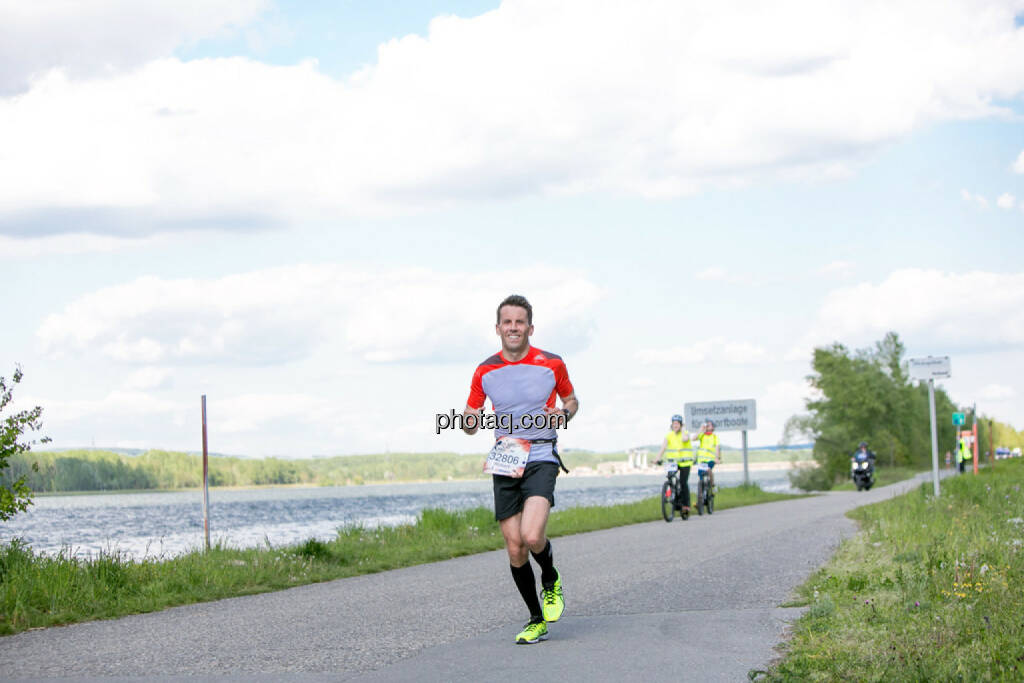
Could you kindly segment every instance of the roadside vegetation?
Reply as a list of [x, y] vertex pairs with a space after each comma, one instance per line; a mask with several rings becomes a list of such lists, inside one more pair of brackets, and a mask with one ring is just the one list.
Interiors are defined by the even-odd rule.
[[[93, 558], [78, 558], [68, 549], [56, 555], [37, 555], [30, 547], [16, 540], [0, 547], [0, 634], [10, 634], [33, 628], [154, 611], [179, 605], [263, 592], [448, 559], [459, 556], [504, 548], [501, 533], [490, 509], [483, 507], [464, 511], [424, 510], [416, 524], [375, 528], [349, 527], [340, 529], [336, 537], [328, 541], [313, 539], [292, 547], [241, 549], [219, 546], [208, 552], [195, 551], [181, 556], [135, 561], [120, 552], [108, 552]], [[578, 507], [553, 512], [548, 527], [549, 535], [555, 537], [660, 519], [660, 499], [656, 496], [638, 502], [605, 507]], [[715, 510], [786, 499], [796, 496], [764, 492], [756, 485], [720, 489]]]
[[[812, 364], [813, 373], [807, 378], [817, 394], [805, 402], [806, 413], [789, 418], [786, 428], [786, 440], [797, 437], [814, 442], [813, 456], [816, 466], [795, 468], [791, 475], [791, 484], [803, 490], [826, 490], [849, 477], [849, 456], [863, 439], [877, 455], [880, 467], [907, 467], [922, 470], [931, 468], [931, 442], [927, 384], [912, 384], [906, 372], [905, 347], [895, 332], [890, 332], [872, 347], [852, 350], [838, 343], [814, 349]], [[946, 450], [955, 451], [955, 429], [951, 422], [952, 412], [966, 412], [968, 426], [978, 419], [979, 453], [984, 463], [990, 461], [984, 455], [989, 446], [1024, 447], [1024, 433], [987, 417], [972, 415], [970, 406], [958, 407], [940, 386], [935, 391], [939, 456], [943, 461]]]
[[[32, 503], [32, 491], [27, 482], [28, 474], [11, 476], [9, 469], [12, 460], [26, 457], [34, 444], [50, 442], [48, 436], [37, 439], [26, 438], [26, 433], [39, 431], [42, 427], [41, 418], [43, 409], [38, 406], [12, 413], [9, 406], [13, 400], [14, 387], [23, 380], [23, 372], [17, 365], [10, 381], [0, 375], [0, 522], [10, 519], [18, 513], [26, 510]], [[26, 472], [33, 473], [35, 468], [30, 465]]]
[[861, 524], [861, 533], [844, 543], [829, 564], [798, 589], [799, 603], [809, 608], [795, 626], [783, 660], [760, 681], [857, 681], [1024, 680], [1024, 492], [1024, 461], [1008, 459], [972, 475], [944, 479], [940, 498], [931, 496], [932, 484], [885, 502], [859, 508], [849, 514]]

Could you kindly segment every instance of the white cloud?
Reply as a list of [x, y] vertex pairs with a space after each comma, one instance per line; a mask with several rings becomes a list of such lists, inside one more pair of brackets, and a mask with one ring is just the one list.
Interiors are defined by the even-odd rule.
[[263, 394], [248, 394], [226, 398], [218, 402], [217, 428], [227, 434], [250, 432], [266, 429], [269, 423], [284, 421], [324, 425], [338, 421], [342, 414], [337, 402], [323, 398], [302, 394]]
[[269, 269], [208, 280], [164, 280], [152, 276], [87, 294], [46, 318], [36, 334], [49, 354], [99, 354], [117, 362], [150, 364], [213, 363], [232, 365], [273, 365], [304, 357], [327, 344], [371, 362], [407, 362], [461, 360], [497, 343], [493, 333], [493, 309], [512, 289], [525, 293], [538, 310], [534, 323], [552, 349], [568, 352], [586, 347], [593, 332], [591, 310], [602, 295], [599, 287], [582, 276], [544, 267], [473, 274], [443, 273], [422, 269], [358, 270], [332, 265], [303, 265]]
[[989, 207], [989, 203], [987, 199], [982, 196], [977, 194], [973, 194], [965, 189], [961, 189], [961, 196], [963, 200], [977, 205], [981, 209], [986, 211]]
[[835, 260], [819, 268], [818, 274], [843, 277], [850, 275], [853, 271], [853, 264], [847, 261], [841, 260]]
[[639, 388], [644, 389], [656, 386], [656, 382], [652, 379], [645, 376], [635, 377], [628, 382], [628, 386], [635, 388]]
[[147, 366], [139, 369], [131, 373], [125, 381], [124, 386], [126, 389], [139, 391], [148, 391], [169, 388], [172, 383], [172, 372], [167, 368], [151, 366]]
[[63, 425], [77, 421], [100, 416], [117, 419], [153, 415], [167, 415], [180, 412], [184, 407], [179, 403], [156, 397], [143, 391], [129, 390], [116, 390], [97, 400], [90, 399], [56, 400], [33, 398], [24, 403], [43, 406], [44, 426]]
[[168, 56], [180, 45], [224, 33], [232, 28], [247, 24], [261, 14], [268, 5], [268, 0], [106, 0], [84, 2], [49, 0], [22, 2], [13, 0], [0, 3], [0, 96], [27, 89], [31, 80], [53, 68], [62, 68], [77, 77], [92, 77], [108, 75], [143, 64], [153, 59]]
[[1016, 390], [1009, 386], [998, 384], [988, 384], [979, 391], [978, 398], [983, 401], [1003, 401], [1017, 397]]
[[641, 349], [636, 352], [636, 358], [640, 363], [654, 365], [682, 365], [712, 362], [740, 365], [758, 363], [767, 359], [766, 349], [751, 343], [730, 341], [720, 336], [687, 346]]
[[755, 396], [757, 407], [757, 416], [758, 432], [768, 438], [781, 437], [787, 420], [794, 415], [805, 413], [805, 399], [816, 396], [817, 393], [806, 380], [800, 381], [784, 380], [765, 385]]
[[1023, 149], [1013, 164], [1012, 168], [1015, 172], [1020, 174], [1024, 174], [1024, 151]]
[[50, 235], [33, 239], [12, 237], [0, 235], [0, 260], [12, 261], [59, 254], [110, 253], [121, 251], [159, 247], [175, 237], [168, 235], [155, 235], [143, 238], [126, 238], [104, 235], [72, 233]]
[[1012, 209], [1015, 205], [1016, 201], [1014, 196], [1009, 193], [1004, 193], [998, 197], [996, 203], [999, 208], [1006, 209]]
[[[26, 94], [0, 100], [0, 128], [19, 131], [0, 154], [0, 232], [31, 235], [67, 231], [128, 234], [209, 226], [259, 227], [310, 217], [421, 210], [468, 199], [603, 191], [648, 197], [669, 197], [776, 176], [816, 178], [856, 168], [870, 152], [934, 121], [985, 117], [1003, 112], [991, 102], [1012, 98], [1024, 91], [1024, 33], [1014, 28], [1015, 1], [991, 2], [983, 12], [970, 0], [937, 4], [914, 0], [876, 4], [813, 0], [768, 6], [736, 1], [706, 5], [660, 1], [614, 4], [573, 0], [554, 5], [536, 0], [506, 0], [499, 9], [472, 19], [435, 18], [426, 37], [412, 35], [380, 45], [377, 63], [340, 82], [323, 75], [312, 62], [282, 68], [239, 58], [191, 61], [160, 59], [105, 77], [81, 81], [54, 70], [34, 81]], [[182, 27], [170, 18], [167, 44], [247, 20], [259, 7], [239, 2], [199, 13], [201, 25]], [[79, 22], [92, 47], [69, 46], [105, 64], [111, 61], [98, 46], [108, 30]], [[31, 34], [34, 45], [59, 45], [63, 29]], [[143, 45], [150, 36], [116, 23], [111, 29]], [[118, 17], [127, 1], [107, 10]]]
[[826, 296], [811, 332], [787, 358], [805, 360], [812, 345], [841, 341], [850, 346], [877, 340], [888, 331], [895, 330], [906, 340], [911, 336], [923, 340], [935, 351], [1008, 347], [1024, 343], [1024, 273], [1005, 274], [984, 272], [948, 273], [936, 270], [904, 269], [895, 271], [880, 284], [864, 283], [834, 290]]

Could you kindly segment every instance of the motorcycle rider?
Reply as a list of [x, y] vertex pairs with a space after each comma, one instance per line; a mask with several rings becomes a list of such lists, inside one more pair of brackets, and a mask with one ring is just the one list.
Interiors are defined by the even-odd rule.
[[875, 467], [876, 456], [868, 447], [868, 443], [865, 441], [861, 441], [858, 446], [858, 448], [851, 456], [851, 461], [856, 462], [866, 460], [869, 464], [868, 474], [872, 477]]

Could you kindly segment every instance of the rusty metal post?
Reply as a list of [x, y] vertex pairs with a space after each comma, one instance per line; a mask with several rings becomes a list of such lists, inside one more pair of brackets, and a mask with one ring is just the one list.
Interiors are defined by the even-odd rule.
[[201, 399], [202, 415], [202, 455], [203, 477], [203, 515], [205, 546], [206, 551], [210, 551], [209, 509], [208, 482], [208, 457], [207, 434], [206, 395], [202, 395]]
[[975, 414], [972, 428], [973, 442], [973, 474], [977, 475], [978, 473], [979, 448], [978, 437], [977, 414]]

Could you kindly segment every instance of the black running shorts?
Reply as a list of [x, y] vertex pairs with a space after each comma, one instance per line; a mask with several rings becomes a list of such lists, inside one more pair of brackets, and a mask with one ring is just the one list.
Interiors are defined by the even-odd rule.
[[499, 521], [513, 516], [522, 510], [525, 500], [531, 496], [541, 496], [547, 499], [553, 508], [555, 504], [554, 494], [555, 482], [559, 472], [559, 466], [554, 462], [542, 462], [528, 463], [521, 478], [498, 475], [493, 475], [495, 518]]

